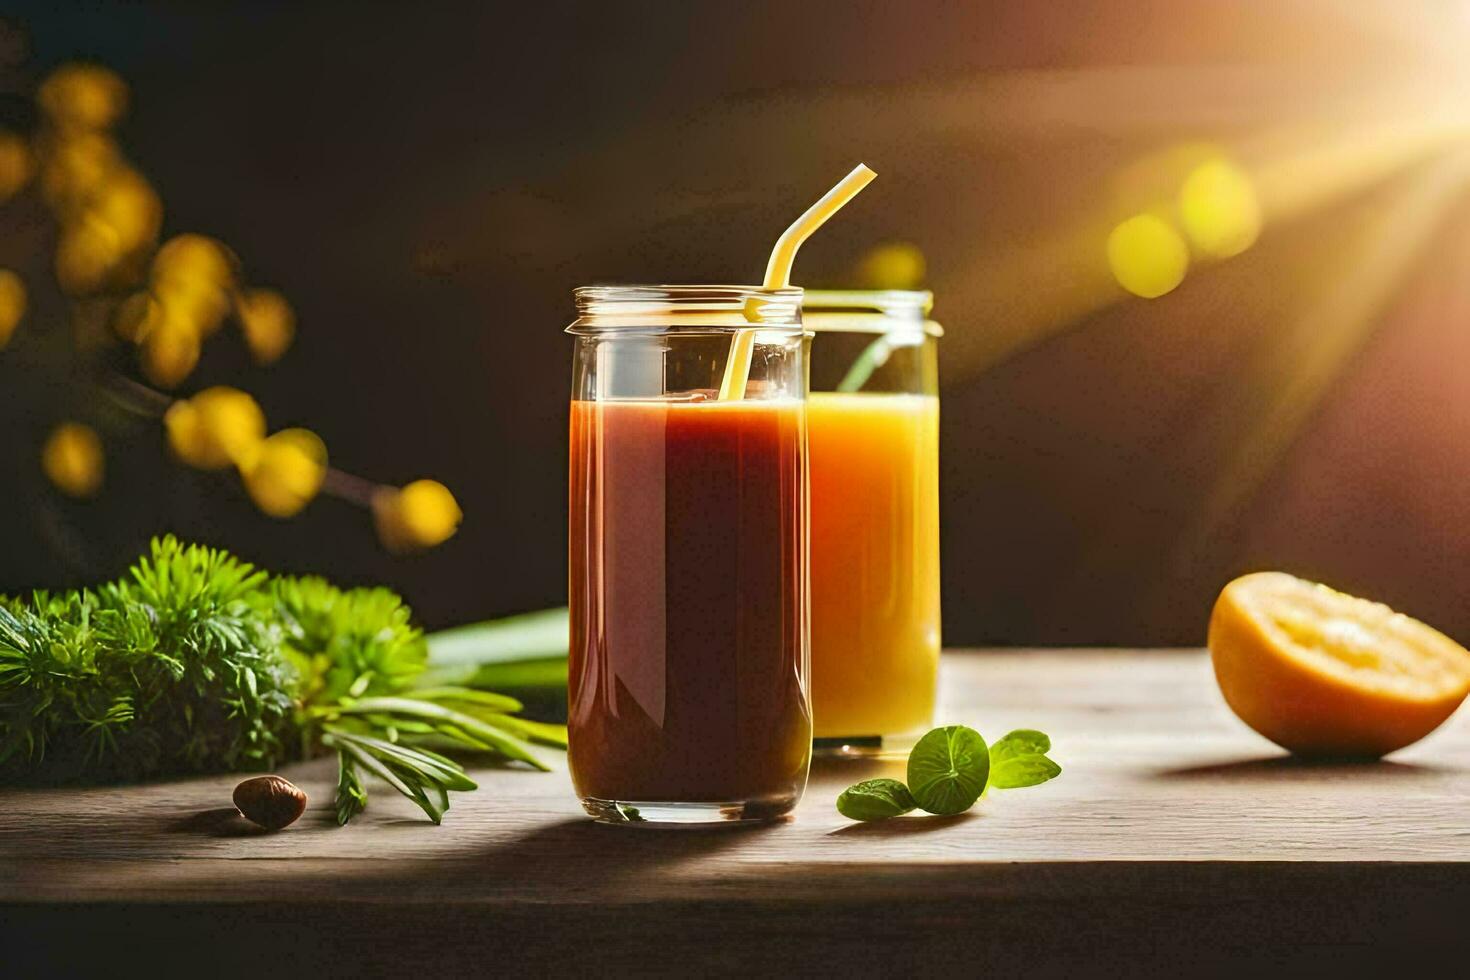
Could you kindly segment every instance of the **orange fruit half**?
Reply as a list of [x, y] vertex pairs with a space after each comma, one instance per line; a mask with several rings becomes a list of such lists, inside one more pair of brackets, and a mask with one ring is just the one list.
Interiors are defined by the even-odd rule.
[[1414, 743], [1438, 727], [1470, 693], [1470, 651], [1428, 626], [1378, 603], [1358, 598], [1283, 573], [1269, 572], [1246, 575], [1227, 584], [1217, 601], [1211, 618], [1208, 641], [1217, 680], [1228, 704], [1245, 723], [1270, 740], [1300, 755], [1376, 757]]

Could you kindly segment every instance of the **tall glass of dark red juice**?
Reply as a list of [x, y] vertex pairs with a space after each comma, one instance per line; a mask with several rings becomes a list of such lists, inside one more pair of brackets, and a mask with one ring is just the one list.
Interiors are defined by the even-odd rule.
[[[808, 556], [805, 390], [806, 346], [800, 322], [800, 290], [728, 286], [586, 287], [575, 292], [580, 316], [569, 330], [577, 340], [570, 425], [570, 607], [569, 763], [576, 789], [590, 815], [606, 821], [695, 823], [772, 818], [793, 808], [806, 784], [812, 735], [808, 691]], [[743, 397], [718, 397], [727, 363], [740, 331], [754, 343]]]

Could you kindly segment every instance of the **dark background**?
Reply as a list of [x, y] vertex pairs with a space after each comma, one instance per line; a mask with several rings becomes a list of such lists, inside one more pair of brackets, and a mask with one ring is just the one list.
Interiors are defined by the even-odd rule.
[[[1467, 101], [1462, 61], [1470, 20], [1458, 4], [1088, 2], [1067, 3], [723, 4], [22, 4], [4, 14], [26, 53], [0, 69], [1, 123], [23, 130], [34, 123], [29, 96], [50, 67], [80, 57], [112, 66], [132, 85], [132, 108], [118, 138], [165, 200], [165, 231], [216, 234], [240, 254], [250, 281], [280, 287], [299, 313], [299, 342], [278, 366], [252, 368], [235, 337], [214, 341], [184, 391], [227, 381], [256, 393], [275, 427], [307, 424], [325, 438], [338, 468], [392, 484], [432, 475], [454, 490], [467, 516], [457, 538], [421, 556], [393, 558], [378, 546], [365, 511], [325, 498], [288, 523], [260, 516], [230, 476], [190, 472], [169, 461], [156, 430], [108, 441], [108, 483], [97, 501], [69, 502], [39, 476], [38, 446], [62, 409], [86, 417], [85, 390], [62, 369], [46, 399], [24, 398], [0, 351], [0, 592], [111, 577], [160, 530], [227, 546], [268, 567], [394, 585], [432, 627], [564, 602], [569, 290], [590, 281], [756, 281], [776, 233], [859, 159], [881, 177], [800, 254], [800, 285], [853, 285], [867, 248], [897, 239], [922, 248], [942, 323], [945, 639], [948, 644], [1198, 644], [1214, 593], [1234, 573], [1276, 566], [1386, 601], [1470, 640], [1462, 576], [1470, 549], [1469, 216], [1453, 138], [1407, 149], [1390, 136]], [[1293, 190], [1275, 199], [1256, 247], [1223, 263], [1196, 263], [1177, 291], [1147, 302], [1111, 286], [1102, 257], [1108, 227], [1177, 185], [1177, 164], [1207, 144]], [[0, 209], [0, 262], [33, 279], [47, 270], [47, 242], [15, 201]], [[37, 289], [24, 330], [60, 330], [61, 300]]]

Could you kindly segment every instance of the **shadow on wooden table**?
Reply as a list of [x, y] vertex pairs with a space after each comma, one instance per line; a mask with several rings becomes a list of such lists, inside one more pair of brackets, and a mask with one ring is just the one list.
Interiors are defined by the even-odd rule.
[[190, 811], [168, 824], [168, 830], [176, 834], [194, 835], [225, 838], [261, 836], [276, 832], [254, 824], [245, 819], [234, 806], [197, 811]]
[[1159, 770], [1151, 774], [1156, 778], [1174, 780], [1288, 781], [1381, 778], [1423, 778], [1454, 771], [1445, 767], [1380, 759], [1314, 759], [1284, 754], [1273, 756], [1203, 764]]
[[552, 822], [520, 834], [498, 836], [477, 846], [471, 838], [456, 849], [452, 867], [459, 885], [446, 891], [443, 862], [408, 859], [373, 862], [335, 876], [334, 888], [365, 898], [391, 893], [408, 902], [443, 898], [450, 892], [494, 903], [544, 900], [573, 894], [585, 904], [610, 903], [632, 894], [648, 898], [682, 893], [678, 867], [697, 867], [723, 850], [745, 847], [772, 828], [773, 824], [740, 824], [671, 828], [603, 825], [581, 816]]
[[575, 870], [592, 875], [604, 886], [620, 879], [644, 875], [663, 865], [676, 864], [736, 847], [770, 830], [773, 824], [738, 823], [676, 827], [617, 826], [598, 823], [585, 817], [572, 817], [502, 841], [480, 852], [470, 848], [456, 857], [456, 864], [468, 873], [503, 876], [512, 881], [521, 876], [544, 875], [548, 859], [565, 862], [569, 856], [583, 855], [585, 863]]
[[973, 820], [981, 819], [981, 815], [973, 811], [954, 815], [940, 816], [915, 813], [880, 821], [858, 822], [827, 832], [827, 837], [874, 838], [886, 838], [915, 835], [938, 831]]

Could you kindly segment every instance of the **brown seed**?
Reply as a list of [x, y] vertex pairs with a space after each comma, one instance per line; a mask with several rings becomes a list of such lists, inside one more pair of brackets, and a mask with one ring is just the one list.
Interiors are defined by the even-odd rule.
[[233, 802], [243, 816], [254, 823], [269, 830], [282, 829], [294, 822], [304, 811], [307, 800], [306, 794], [291, 782], [277, 775], [252, 777], [238, 784], [233, 793]]

